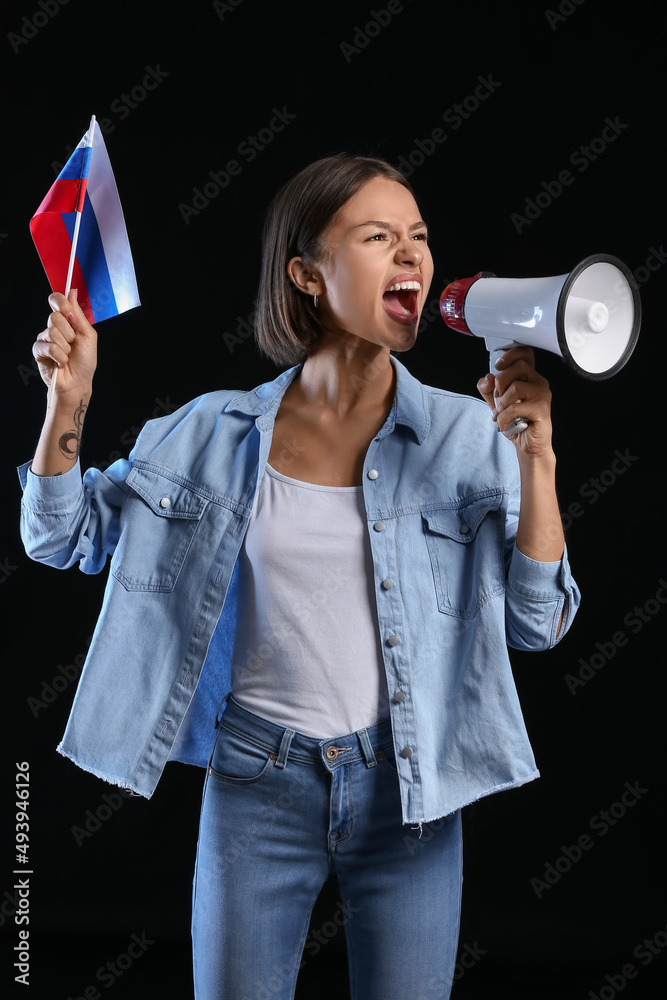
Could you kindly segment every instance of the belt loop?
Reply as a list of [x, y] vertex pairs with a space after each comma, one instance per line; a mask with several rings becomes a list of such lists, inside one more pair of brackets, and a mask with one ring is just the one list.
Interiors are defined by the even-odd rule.
[[285, 728], [282, 738], [275, 766], [281, 768], [285, 766], [287, 761], [287, 757], [294, 734], [294, 731]]
[[377, 763], [367, 730], [362, 728], [357, 734], [364, 756], [367, 767], [373, 767]]
[[226, 702], [230, 696], [231, 692], [230, 690], [224, 697], [216, 709], [214, 727], [216, 730], [220, 724], [222, 716], [218, 717], [221, 708]]

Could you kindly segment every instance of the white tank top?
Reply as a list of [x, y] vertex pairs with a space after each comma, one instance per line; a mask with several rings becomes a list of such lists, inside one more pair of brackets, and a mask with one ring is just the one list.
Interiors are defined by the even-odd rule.
[[264, 718], [320, 739], [354, 732], [388, 717], [388, 697], [379, 634], [373, 579], [373, 567], [362, 487], [333, 487], [311, 484], [284, 476], [266, 464], [240, 555], [237, 623], [232, 665], [232, 695], [243, 707]]

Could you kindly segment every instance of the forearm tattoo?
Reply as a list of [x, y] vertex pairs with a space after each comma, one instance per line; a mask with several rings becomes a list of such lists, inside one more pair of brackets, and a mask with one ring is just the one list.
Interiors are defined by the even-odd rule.
[[59, 447], [62, 454], [69, 460], [73, 462], [78, 458], [82, 429], [83, 423], [88, 406], [82, 399], [73, 416], [75, 429], [64, 433], [59, 440]]

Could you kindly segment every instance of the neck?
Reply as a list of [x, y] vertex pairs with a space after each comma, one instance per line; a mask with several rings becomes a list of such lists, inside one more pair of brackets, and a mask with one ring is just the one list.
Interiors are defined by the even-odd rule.
[[388, 348], [363, 341], [356, 337], [347, 337], [338, 335], [335, 340], [324, 339], [306, 360], [294, 386], [304, 404], [319, 406], [334, 411], [337, 416], [344, 417], [352, 414], [380, 408], [388, 411], [392, 404], [395, 390], [395, 375]]

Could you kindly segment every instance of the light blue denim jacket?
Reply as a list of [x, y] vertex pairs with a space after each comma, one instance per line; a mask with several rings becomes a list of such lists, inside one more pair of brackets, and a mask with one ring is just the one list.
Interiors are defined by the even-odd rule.
[[[113, 554], [103, 605], [59, 751], [90, 772], [150, 798], [169, 758], [205, 766], [213, 743], [216, 709], [228, 691], [236, 619], [237, 559], [271, 443], [274, 420], [282, 395], [300, 369], [299, 365], [251, 391], [221, 391], [203, 395], [172, 414], [146, 423], [128, 460], [81, 475], [78, 466], [60, 477], [36, 477], [27, 463], [18, 470], [23, 487], [22, 537], [31, 558], [64, 569], [78, 562], [85, 573], [98, 573]], [[554, 646], [570, 625], [580, 598], [566, 559], [545, 564], [526, 557], [515, 546], [520, 487], [515, 447], [496, 430], [484, 402], [421, 384], [393, 357], [397, 375], [396, 399], [386, 422], [369, 446], [364, 463], [363, 490], [373, 562], [379, 628], [389, 694], [404, 823], [429, 822], [492, 792], [519, 785], [538, 776], [515, 688], [506, 646], [535, 651]]]

